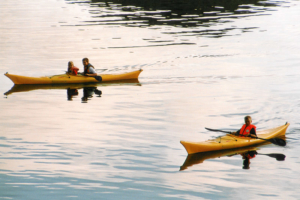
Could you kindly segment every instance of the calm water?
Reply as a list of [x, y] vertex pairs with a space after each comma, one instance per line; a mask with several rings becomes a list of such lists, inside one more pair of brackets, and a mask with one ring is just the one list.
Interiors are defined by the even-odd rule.
[[[78, 95], [69, 96], [72, 86], [66, 85], [54, 87], [14, 87], [11, 81], [3, 75], [0, 76], [0, 89], [3, 95], [0, 101], [0, 199], [205, 199], [299, 199], [300, 191], [299, 131], [300, 105], [300, 38], [300, 1], [236, 1], [223, 5], [221, 0], [209, 5], [201, 1], [148, 1], [144, 3], [137, 1], [113, 1], [107, 3], [96, 1], [33, 0], [29, 1], [0, 1], [0, 70], [2, 74], [7, 73], [34, 76], [51, 75], [65, 72], [70, 59], [82, 70], [81, 58], [88, 57], [99, 73], [115, 73], [143, 69], [139, 81], [88, 85], [102, 91], [102, 96], [95, 94], [86, 100], [81, 99], [89, 88], [77, 84]], [[209, 155], [193, 158], [193, 162], [186, 162], [187, 154], [179, 140], [202, 141], [216, 137], [221, 134], [206, 131], [204, 127], [232, 130], [241, 128], [244, 115], [251, 115], [256, 126], [261, 130], [282, 125], [287, 121], [291, 123], [286, 135], [287, 146], [283, 148], [270, 144], [254, 148], [259, 154], [250, 162], [250, 169], [244, 170], [242, 156], [236, 152], [230, 152], [231, 156]], [[272, 153], [285, 154], [285, 161], [280, 161], [266, 155]]]

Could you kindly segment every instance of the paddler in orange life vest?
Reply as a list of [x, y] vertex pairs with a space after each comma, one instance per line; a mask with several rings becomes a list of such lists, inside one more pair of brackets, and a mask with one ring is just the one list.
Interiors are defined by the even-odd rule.
[[68, 69], [67, 73], [74, 75], [77, 75], [79, 70], [79, 68], [75, 67], [73, 62], [71, 61], [69, 61], [68, 64]]
[[254, 137], [256, 137], [256, 126], [252, 125], [252, 120], [251, 116], [247, 116], [243, 119], [245, 120], [245, 124], [241, 127], [241, 129], [236, 132], [231, 133], [237, 135], [242, 136], [249, 137], [250, 135]]

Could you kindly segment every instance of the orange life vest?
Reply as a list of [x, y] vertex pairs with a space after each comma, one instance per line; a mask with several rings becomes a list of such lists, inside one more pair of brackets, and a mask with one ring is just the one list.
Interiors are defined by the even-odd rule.
[[252, 125], [252, 124], [246, 127], [246, 124], [244, 124], [240, 130], [240, 135], [245, 135], [250, 134], [251, 129], [254, 128], [256, 132], [256, 126]]
[[246, 158], [250, 159], [255, 158], [255, 157], [257, 153], [256, 151], [249, 151], [247, 152], [242, 154], [243, 158], [246, 159]]
[[79, 70], [79, 68], [75, 67], [73, 67], [71, 71], [72, 74], [77, 75]]
[[255, 154], [252, 156], [248, 154], [247, 157], [249, 159], [255, 158]]

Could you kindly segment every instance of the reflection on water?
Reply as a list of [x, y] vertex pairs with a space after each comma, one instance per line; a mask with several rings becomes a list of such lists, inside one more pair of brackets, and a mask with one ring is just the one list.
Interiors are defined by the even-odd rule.
[[[94, 94], [99, 95], [96, 97], [101, 97], [102, 91], [97, 89], [97, 87], [83, 87], [83, 97], [81, 98], [82, 102], [82, 103], [86, 103], [92, 98]], [[79, 95], [78, 89], [68, 88], [67, 91], [67, 99], [70, 101], [72, 101], [74, 97]]]
[[[83, 91], [82, 103], [87, 103], [87, 101], [91, 99], [93, 97], [93, 93], [94, 94], [98, 95], [98, 97], [101, 97], [102, 91], [98, 90], [97, 87], [85, 87], [84, 86]], [[78, 91], [77, 94], [78, 96]]]
[[67, 91], [67, 96], [69, 101], [72, 101], [74, 96], [78, 96], [79, 92], [78, 94], [78, 89], [74, 89], [68, 88]]
[[242, 168], [245, 169], [250, 169], [250, 160], [256, 157], [256, 155], [265, 155], [274, 158], [278, 161], [284, 161], [285, 159], [285, 155], [283, 154], [272, 153], [270, 154], [260, 154], [257, 152], [258, 148], [252, 147], [254, 148], [249, 148], [233, 150], [216, 151], [212, 152], [205, 152], [193, 154], [189, 154], [186, 159], [184, 163], [180, 168], [180, 171], [186, 170], [187, 168], [197, 164], [203, 163], [205, 160], [212, 159], [220, 158], [225, 156], [229, 157], [233, 156], [238, 155], [242, 157]]
[[3, 94], [7, 96], [10, 95], [14, 93], [23, 92], [28, 92], [36, 90], [59, 90], [63, 89], [67, 90], [67, 99], [68, 101], [72, 101], [74, 97], [78, 96], [79, 94], [79, 89], [83, 89], [82, 99], [82, 103], [86, 103], [92, 98], [95, 93], [96, 97], [101, 97], [102, 93], [103, 92], [96, 87], [118, 86], [126, 85], [135, 86], [141, 86], [138, 79], [132, 79], [128, 80], [118, 81], [114, 81], [107, 83], [98, 83], [76, 84], [61, 84], [49, 85], [45, 84], [41, 85], [37, 84], [31, 85], [15, 85], [8, 91]]
[[[164, 31], [165, 34], [181, 34], [197, 36], [214, 37], [220, 37], [227, 36], [229, 31], [232, 31], [238, 29], [242, 32], [248, 32], [257, 27], [227, 27], [213, 28], [214, 26], [228, 23], [233, 19], [254, 16], [265, 15], [264, 11], [269, 11], [271, 7], [279, 6], [282, 2], [278, 2], [251, 0], [237, 0], [223, 1], [219, 0], [215, 1], [197, 0], [178, 0], [174, 1], [164, 0], [141, 1], [137, 0], [115, 0], [108, 2], [107, 1], [93, 0], [91, 2], [73, 1], [66, 0], [71, 4], [83, 4], [90, 3], [90, 13], [95, 20], [84, 21], [79, 24], [73, 24], [77, 26], [104, 25], [119, 25], [131, 27], [147, 27], [156, 25], [161, 26], [190, 27], [194, 29], [183, 31]], [[167, 41], [150, 39], [144, 38], [150, 43], [159, 43], [159, 45], [163, 45], [165, 43], [176, 45], [185, 44], [194, 44], [185, 42], [181, 43], [176, 43], [171, 40]]]
[[[36, 90], [56, 90], [67, 89], [68, 98], [69, 100], [69, 95], [70, 93], [70, 97], [78, 95], [78, 89], [87, 88], [105, 87], [110, 86], [126, 86], [124, 85], [133, 86], [141, 86], [141, 85], [138, 79], [129, 79], [131, 80], [113, 81], [105, 83], [95, 83], [75, 84], [56, 84], [52, 85], [48, 84], [42, 84], [22, 85], [14, 85], [11, 89], [3, 94], [7, 96], [10, 95], [14, 93], [23, 92], [28, 92]], [[99, 92], [96, 91], [96, 94], [99, 95]]]
[[257, 151], [255, 150], [251, 150], [253, 151], [248, 151], [241, 154], [243, 161], [243, 169], [250, 169], [250, 159], [256, 158], [254, 157], [257, 155]]

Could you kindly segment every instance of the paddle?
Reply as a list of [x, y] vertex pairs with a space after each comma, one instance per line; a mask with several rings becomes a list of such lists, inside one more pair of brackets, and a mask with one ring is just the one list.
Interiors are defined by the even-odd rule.
[[[279, 138], [275, 138], [269, 139], [262, 138], [251, 136], [249, 137], [263, 140], [268, 141], [276, 145], [282, 146], [286, 146], [286, 144], [285, 140]], [[219, 132], [227, 133], [232, 134], [232, 132], [226, 131], [216, 129], [204, 128], [210, 131]]]
[[277, 154], [273, 153], [269, 154], [262, 154], [258, 153], [258, 155], [265, 155], [271, 157], [276, 158], [277, 161], [284, 161], [286, 156], [283, 154]]
[[210, 131], [219, 132], [220, 132], [232, 134], [233, 133], [229, 131], [225, 131], [216, 129], [206, 128], [206, 127], [204, 128]]

